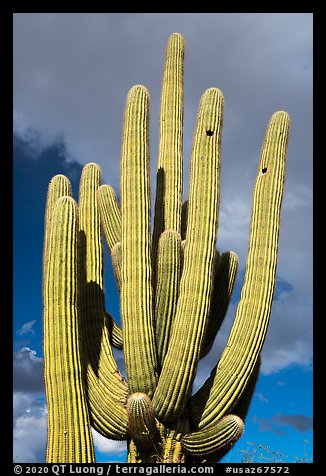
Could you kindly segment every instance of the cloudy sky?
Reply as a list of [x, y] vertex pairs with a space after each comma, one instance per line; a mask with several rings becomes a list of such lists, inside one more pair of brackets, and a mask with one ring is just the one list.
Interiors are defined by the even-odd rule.
[[[22, 13], [14, 15], [13, 61], [14, 69], [14, 318], [15, 333], [14, 354], [14, 457], [16, 461], [43, 462], [46, 433], [46, 409], [43, 386], [41, 273], [44, 207], [48, 182], [53, 175], [63, 172], [71, 179], [76, 199], [81, 168], [86, 162], [95, 161], [101, 166], [105, 183], [109, 183], [119, 192], [121, 128], [126, 93], [133, 84], [143, 84], [149, 89], [151, 100], [151, 159], [152, 193], [154, 197], [157, 158], [159, 103], [166, 40], [172, 32], [180, 32], [185, 39], [184, 195], [187, 196], [189, 161], [192, 137], [199, 100], [205, 89], [216, 86], [224, 92], [225, 104], [222, 151], [221, 194], [218, 246], [219, 251], [233, 250], [239, 255], [240, 269], [232, 302], [218, 342], [200, 366], [196, 386], [202, 383], [216, 361], [230, 329], [240, 294], [246, 257], [252, 194], [263, 136], [269, 117], [277, 110], [287, 110], [292, 118], [281, 226], [277, 283], [270, 327], [263, 354], [262, 372], [246, 423], [246, 433], [227, 458], [239, 462], [247, 441], [270, 445], [286, 454], [289, 462], [303, 454], [303, 441], [312, 455], [312, 127], [312, 14], [308, 13], [210, 13], [151, 14], [147, 13], [65, 14]], [[99, 460], [124, 460], [125, 445], [107, 441], [95, 434], [95, 441]], [[110, 305], [119, 320], [118, 296]], [[112, 282], [108, 260], [106, 278], [107, 288]]]

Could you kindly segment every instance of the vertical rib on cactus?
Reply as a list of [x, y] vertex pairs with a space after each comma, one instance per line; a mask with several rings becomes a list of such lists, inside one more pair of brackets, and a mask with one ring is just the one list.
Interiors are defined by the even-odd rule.
[[100, 432], [106, 434], [109, 438], [122, 439], [126, 433], [127, 425], [127, 416], [123, 404], [127, 398], [128, 389], [125, 381], [119, 371], [112, 353], [108, 328], [105, 324], [105, 319], [103, 285], [103, 254], [101, 238], [100, 218], [97, 203], [97, 190], [101, 183], [101, 170], [97, 164], [89, 163], [83, 169], [80, 181], [79, 198], [79, 246], [80, 272], [79, 276], [80, 296], [80, 323], [82, 331], [83, 352], [85, 372], [85, 376], [94, 426]]
[[130, 393], [142, 392], [151, 397], [156, 387], [158, 377], [153, 317], [152, 276], [150, 246], [150, 200], [148, 132], [149, 122], [149, 96], [147, 90], [142, 86], [135, 86], [129, 91], [125, 107], [121, 162], [121, 198], [122, 220], [122, 274], [121, 297], [121, 310], [123, 326], [123, 346]]
[[161, 235], [158, 247], [156, 278], [155, 309], [155, 328], [158, 358], [161, 367], [169, 345], [170, 337], [170, 332], [178, 298], [179, 285], [181, 273], [181, 238], [179, 233], [173, 230], [166, 230]]
[[[47, 463], [88, 462], [94, 462], [94, 450], [87, 405], [82, 382], [82, 375], [79, 348], [77, 292], [77, 238], [78, 216], [77, 206], [71, 197], [62, 197], [57, 200], [51, 217], [47, 215], [47, 226], [51, 225], [48, 235], [46, 264], [47, 268], [43, 291], [44, 301], [44, 319], [43, 324], [44, 344], [44, 371], [48, 416], [48, 432], [46, 458]], [[50, 191], [48, 198], [48, 204], [58, 195]]]
[[[261, 351], [265, 337], [269, 320], [275, 284], [275, 280], [281, 207], [283, 192], [286, 160], [286, 154], [289, 130], [289, 117], [287, 113], [281, 111], [274, 114], [271, 118], [266, 131], [258, 172], [254, 189], [248, 252], [244, 282], [235, 320], [225, 349], [217, 366], [213, 371], [212, 375], [190, 400], [191, 421], [200, 428], [216, 421], [231, 411], [237, 403], [249, 380]], [[204, 410], [200, 401], [207, 401]]]
[[[200, 104], [194, 137], [191, 163], [190, 186], [188, 209], [187, 239], [184, 254], [184, 262], [176, 313], [173, 323], [170, 343], [153, 401], [159, 419], [163, 421], [172, 421], [177, 419], [184, 409], [187, 402], [197, 367], [207, 315], [209, 311], [212, 286], [219, 201], [220, 146], [222, 127], [224, 97], [219, 89], [210, 88], [203, 94]], [[206, 135], [207, 130], [213, 131], [213, 135]], [[185, 349], [193, 350], [185, 353]]]
[[155, 267], [157, 249], [159, 238], [164, 230], [174, 230], [181, 233], [182, 183], [182, 166], [184, 93], [183, 86], [184, 64], [184, 38], [178, 33], [174, 33], [169, 38], [166, 49], [166, 57], [162, 83], [160, 118], [160, 128], [158, 162], [157, 183], [155, 209], [153, 239], [152, 247], [153, 253], [153, 262]]

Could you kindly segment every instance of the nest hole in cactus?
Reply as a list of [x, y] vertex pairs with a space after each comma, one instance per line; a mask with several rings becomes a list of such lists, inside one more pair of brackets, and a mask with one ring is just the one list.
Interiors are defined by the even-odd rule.
[[211, 130], [206, 130], [206, 135], [209, 136], [213, 136], [214, 132]]
[[267, 171], [267, 167], [264, 167], [262, 170], [262, 174], [264, 175]]

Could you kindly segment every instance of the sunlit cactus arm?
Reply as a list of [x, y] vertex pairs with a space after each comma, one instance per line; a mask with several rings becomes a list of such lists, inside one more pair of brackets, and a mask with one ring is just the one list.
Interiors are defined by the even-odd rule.
[[[101, 171], [99, 166], [93, 163], [88, 163], [83, 169], [80, 181], [79, 196], [79, 258], [80, 266], [79, 281], [80, 303], [80, 322], [82, 342], [84, 374], [90, 405], [92, 418], [94, 422], [94, 426], [99, 425], [99, 431], [106, 434], [109, 438], [119, 439], [123, 438], [127, 430], [127, 416], [123, 403], [127, 399], [128, 390], [125, 380], [119, 371], [111, 350], [109, 330], [105, 323], [104, 297], [103, 286], [103, 251], [101, 237], [101, 230], [97, 199], [97, 190], [101, 184]], [[107, 429], [103, 428], [103, 411], [109, 412], [106, 417], [107, 423]]]
[[151, 257], [150, 244], [150, 199], [148, 126], [149, 128], [149, 96], [147, 90], [143, 86], [137, 85], [132, 88], [128, 94], [125, 108], [121, 160], [121, 200], [122, 222], [122, 237], [121, 242], [122, 254], [121, 310], [123, 330], [123, 347], [130, 394], [140, 392], [152, 396], [157, 384], [157, 361], [154, 329]]
[[162, 233], [159, 241], [157, 259], [155, 306], [155, 331], [159, 364], [161, 367], [168, 348], [170, 337], [170, 331], [172, 326], [172, 322], [175, 312], [178, 296], [181, 273], [181, 238], [179, 233], [173, 230], [167, 230]]
[[203, 346], [201, 352], [201, 357], [204, 357], [210, 351], [215, 339], [217, 333], [225, 317], [233, 290], [238, 268], [238, 257], [233, 251], [223, 253], [219, 258], [217, 265], [216, 274], [214, 278], [213, 295], [210, 312], [209, 313]]
[[242, 419], [236, 415], [230, 415], [225, 416], [220, 420], [209, 426], [195, 432], [184, 435], [181, 441], [185, 450], [195, 459], [212, 458], [216, 461], [220, 459], [234, 444], [241, 436], [244, 429], [244, 425]]
[[166, 48], [166, 56], [162, 84], [160, 116], [160, 126], [157, 181], [152, 249], [154, 266], [155, 266], [158, 243], [161, 233], [165, 230], [174, 230], [181, 233], [182, 183], [183, 126], [184, 102], [184, 38], [178, 33], [174, 33], [169, 38]]
[[[249, 380], [261, 351], [268, 326], [275, 284], [281, 206], [282, 200], [285, 174], [286, 156], [290, 120], [287, 113], [281, 111], [275, 113], [271, 118], [266, 131], [258, 172], [254, 189], [248, 252], [244, 281], [236, 316], [227, 344], [219, 362], [208, 380], [189, 401], [190, 407], [191, 421], [200, 428], [217, 421], [230, 412], [239, 400]], [[203, 410], [201, 400], [206, 402]]]
[[43, 279], [46, 279], [44, 273], [46, 269], [47, 265], [46, 261], [48, 258], [48, 245], [49, 235], [51, 228], [53, 210], [56, 202], [60, 197], [65, 196], [72, 196], [72, 191], [71, 184], [68, 178], [62, 174], [58, 174], [53, 177], [50, 181], [48, 188], [46, 204], [45, 217], [44, 237], [43, 254]]
[[[77, 251], [78, 213], [76, 204], [71, 197], [62, 197], [57, 200], [50, 219], [47, 214], [47, 227], [51, 223], [51, 228], [47, 233], [47, 241], [45, 265], [47, 269], [43, 287], [44, 313], [43, 325], [44, 367], [48, 420], [48, 431], [46, 457], [48, 463], [63, 463], [94, 462], [94, 449], [87, 404], [84, 391], [80, 358], [77, 297], [78, 293], [77, 284]], [[50, 192], [48, 198], [48, 206], [57, 194]]]
[[[174, 421], [180, 416], [186, 405], [197, 368], [207, 316], [209, 311], [213, 280], [214, 262], [219, 201], [220, 148], [222, 125], [224, 96], [219, 89], [211, 88], [206, 91], [201, 98], [194, 137], [191, 163], [187, 234], [184, 256], [183, 272], [180, 282], [180, 289], [176, 312], [172, 328], [170, 343], [163, 365], [158, 385], [154, 397], [153, 402], [159, 419], [163, 421]], [[191, 348], [191, 352], [184, 351]]]
[[97, 191], [97, 196], [101, 222], [104, 233], [110, 252], [111, 252], [113, 247], [119, 242], [121, 241], [121, 214], [119, 206], [116, 195], [114, 189], [110, 186], [105, 184], [100, 186]]

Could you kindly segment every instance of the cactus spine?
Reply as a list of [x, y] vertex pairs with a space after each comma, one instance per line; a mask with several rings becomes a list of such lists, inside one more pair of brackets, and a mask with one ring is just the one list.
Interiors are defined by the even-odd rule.
[[[289, 128], [289, 115], [281, 110], [272, 116], [266, 131], [254, 190], [246, 271], [240, 301], [225, 350], [203, 386], [192, 396], [191, 391], [199, 360], [209, 352], [226, 313], [236, 278], [238, 259], [233, 250], [219, 254], [216, 248], [218, 223], [221, 146], [224, 100], [222, 92], [215, 88], [206, 89], [200, 101], [193, 141], [188, 199], [182, 204], [183, 73], [184, 43], [182, 36], [176, 32], [168, 40], [162, 87], [160, 122], [160, 136], [154, 226], [151, 239], [150, 171], [149, 166], [149, 95], [145, 86], [137, 85], [129, 91], [125, 105], [121, 154], [121, 205], [112, 187], [102, 184], [100, 167], [92, 162], [84, 167], [80, 182], [78, 206], [72, 198], [69, 180], [61, 175], [54, 176], [49, 186], [46, 213], [43, 272], [45, 384], [49, 412], [47, 462], [67, 462], [94, 461], [91, 427], [110, 439], [128, 440], [128, 462], [185, 462], [218, 461], [240, 437], [244, 429], [244, 422], [259, 373], [260, 355], [268, 327], [275, 284], [279, 230]], [[104, 309], [103, 256], [101, 230], [104, 234], [110, 253], [121, 301], [122, 328]], [[111, 346], [123, 348], [128, 381], [122, 376], [115, 361]]]

